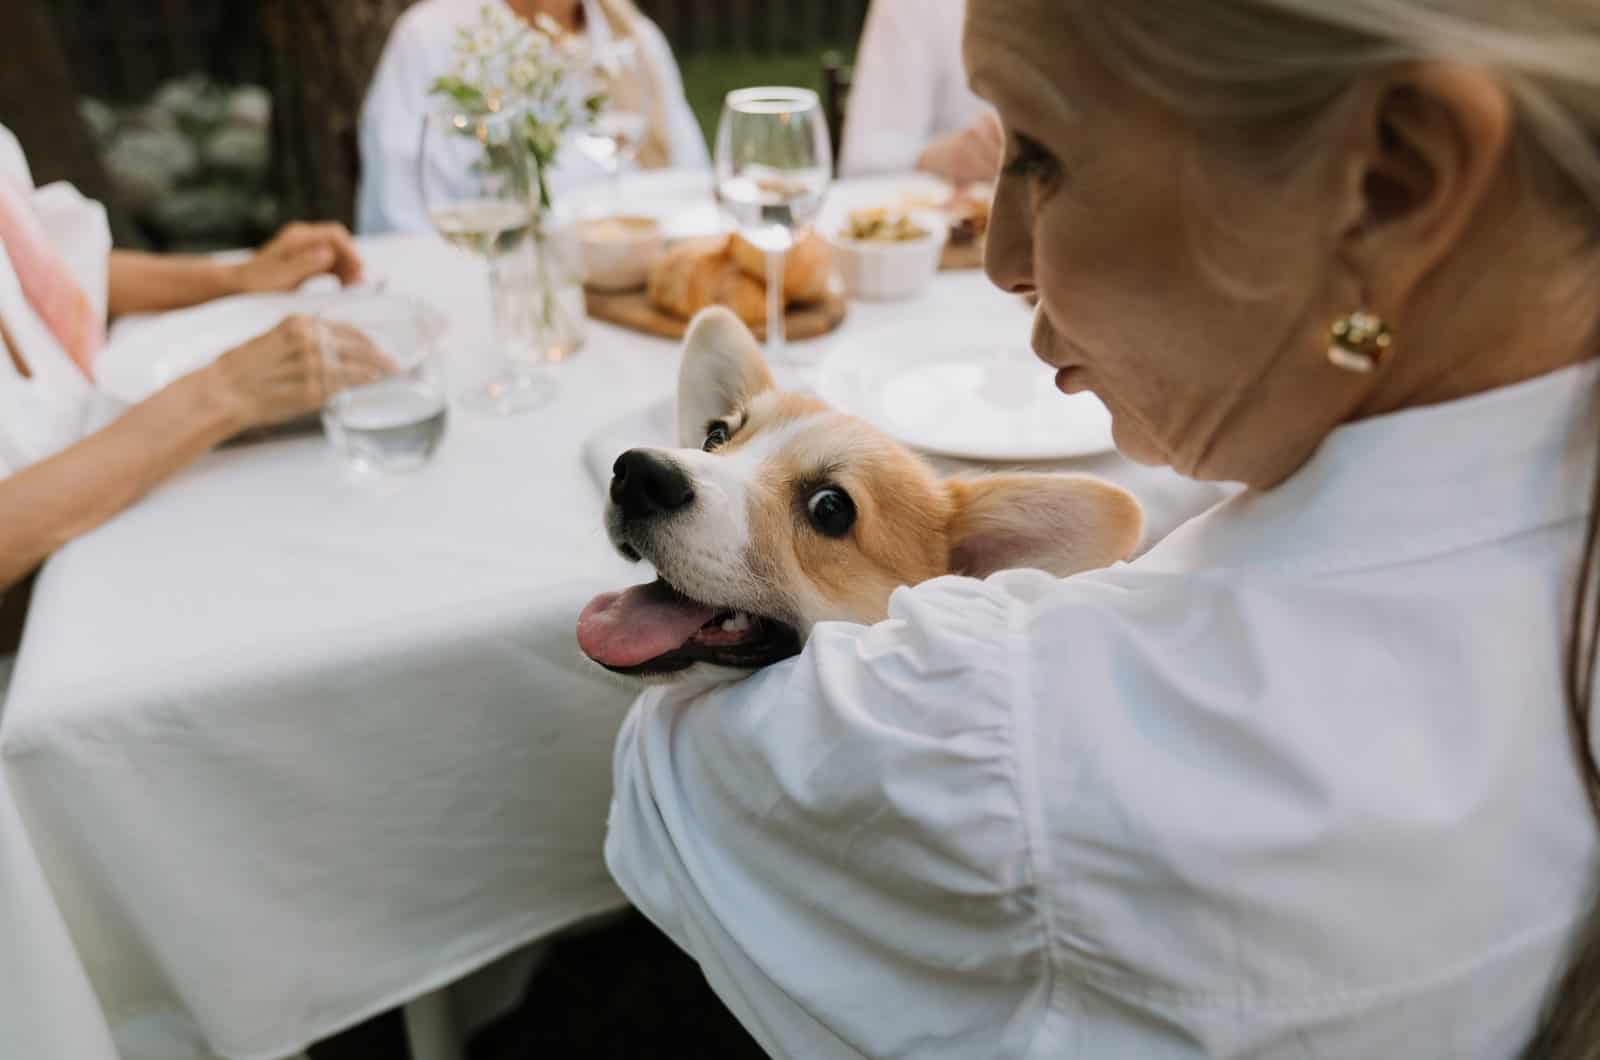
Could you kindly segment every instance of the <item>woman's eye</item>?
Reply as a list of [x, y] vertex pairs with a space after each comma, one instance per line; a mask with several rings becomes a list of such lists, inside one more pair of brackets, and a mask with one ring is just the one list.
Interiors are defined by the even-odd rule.
[[726, 425], [721, 423], [714, 423], [709, 426], [707, 435], [702, 447], [704, 451], [711, 452], [727, 442], [729, 435]]
[[839, 538], [849, 533], [856, 519], [856, 511], [853, 501], [844, 491], [833, 487], [825, 487], [812, 494], [807, 502], [808, 517], [814, 528], [825, 536]]
[[1042, 179], [1052, 174], [1056, 165], [1054, 157], [1036, 141], [1024, 135], [1013, 133], [1014, 149], [1012, 157], [1005, 167], [1005, 172], [1010, 175], [1026, 179]]

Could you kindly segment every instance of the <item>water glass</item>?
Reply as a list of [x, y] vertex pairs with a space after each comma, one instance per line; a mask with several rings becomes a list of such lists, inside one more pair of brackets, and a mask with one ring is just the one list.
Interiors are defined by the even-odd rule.
[[733, 217], [747, 240], [766, 253], [767, 265], [767, 351], [769, 361], [780, 365], [785, 355], [783, 277], [784, 256], [794, 244], [796, 231], [814, 220], [820, 212], [832, 175], [832, 149], [826, 122], [816, 93], [803, 88], [757, 87], [728, 93], [718, 128], [715, 153], [716, 194], [720, 205]]
[[[318, 314], [318, 333], [329, 392], [322, 414], [326, 437], [348, 466], [358, 473], [414, 471], [429, 463], [444, 436], [448, 415], [448, 391], [440, 342], [442, 327], [438, 316], [417, 300], [394, 294], [352, 294], [338, 299]], [[379, 381], [357, 385], [341, 385], [349, 358], [362, 349], [380, 351], [393, 365], [392, 373]]]

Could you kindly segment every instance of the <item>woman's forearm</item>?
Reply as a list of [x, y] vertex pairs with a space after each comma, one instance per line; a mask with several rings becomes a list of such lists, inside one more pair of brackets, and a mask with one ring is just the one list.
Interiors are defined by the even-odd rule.
[[53, 456], [0, 481], [0, 590], [16, 583], [58, 548], [110, 519], [243, 426], [241, 416], [212, 371], [203, 370], [179, 380], [133, 408], [104, 429]]
[[161, 255], [125, 250], [115, 250], [110, 254], [108, 304], [109, 315], [114, 318], [125, 314], [180, 309], [241, 291], [237, 267], [205, 256]]

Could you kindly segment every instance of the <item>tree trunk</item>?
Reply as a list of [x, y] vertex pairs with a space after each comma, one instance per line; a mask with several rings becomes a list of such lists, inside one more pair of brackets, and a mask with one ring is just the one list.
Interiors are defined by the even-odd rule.
[[268, 86], [273, 96], [273, 145], [274, 187], [285, 220], [336, 220], [352, 225], [359, 166], [357, 127], [361, 103], [394, 21], [413, 0], [265, 0], [259, 11], [269, 49]]
[[6, 0], [0, 3], [0, 40], [5, 41], [6, 60], [0, 62], [0, 122], [10, 129], [22, 144], [36, 183], [43, 184], [59, 180], [70, 181], [85, 195], [106, 205], [118, 243], [138, 245], [137, 234], [115, 201], [110, 182], [77, 107], [78, 95], [65, 57], [44, 7], [35, 0]]

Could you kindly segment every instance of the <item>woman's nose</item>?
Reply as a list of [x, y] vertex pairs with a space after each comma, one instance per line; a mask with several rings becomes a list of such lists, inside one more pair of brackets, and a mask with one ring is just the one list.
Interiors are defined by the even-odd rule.
[[985, 247], [985, 268], [990, 281], [1002, 289], [1013, 293], [1028, 294], [1035, 290], [1030, 220], [1021, 194], [1009, 186], [1013, 183], [1002, 178], [996, 189]]

